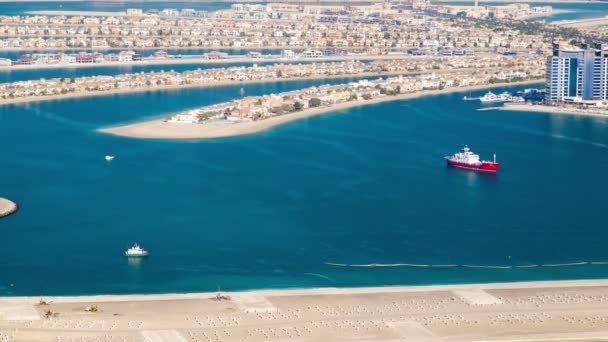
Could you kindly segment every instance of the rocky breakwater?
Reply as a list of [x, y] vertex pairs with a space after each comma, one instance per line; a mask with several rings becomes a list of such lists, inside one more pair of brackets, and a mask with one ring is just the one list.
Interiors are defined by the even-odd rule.
[[11, 214], [12, 214], [18, 210], [18, 205], [15, 203], [7, 199], [3, 198], [0, 197], [0, 218], [2, 218]]

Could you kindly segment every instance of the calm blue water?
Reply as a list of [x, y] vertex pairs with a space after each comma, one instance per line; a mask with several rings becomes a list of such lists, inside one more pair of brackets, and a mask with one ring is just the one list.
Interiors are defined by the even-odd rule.
[[[577, 20], [603, 17], [608, 15], [608, 2], [600, 3], [596, 2], [590, 3], [534, 3], [530, 6], [551, 6], [556, 10], [565, 10], [573, 12], [571, 13], [565, 13], [552, 15], [552, 16], [536, 18], [535, 20], [545, 20], [549, 22], [565, 20]], [[463, 3], [464, 2], [448, 3], [452, 5], [458, 5], [469, 6], [473, 5], [474, 1]], [[504, 5], [506, 3], [487, 2], [482, 2], [481, 5], [495, 5], [499, 6]]]
[[62, 1], [50, 2], [30, 2], [24, 1], [6, 2], [0, 3], [0, 15], [19, 15], [29, 11], [52, 10], [77, 11], [124, 11], [129, 8], [137, 8], [145, 10], [155, 9], [172, 8], [180, 9], [185, 8], [192, 8], [198, 10], [214, 11], [229, 8], [232, 4], [225, 2], [200, 2], [186, 1], [182, 2], [164, 1], [92, 1], [66, 2]]
[[[605, 198], [608, 169], [608, 119], [514, 112], [476, 112], [477, 103], [460, 101], [463, 94], [444, 95], [361, 107], [291, 123], [258, 135], [205, 141], [166, 141], [129, 139], [95, 133], [95, 128], [164, 114], [233, 98], [240, 86], [213, 89], [195, 89], [46, 102], [0, 107], [0, 194], [21, 204], [21, 212], [0, 221], [0, 294], [11, 295], [179, 292], [246, 289], [302, 287], [456, 283], [552, 279], [602, 278], [608, 276], [608, 266], [518, 269], [339, 268], [323, 264], [327, 262], [347, 263], [396, 263], [521, 264], [606, 260]], [[442, 156], [455, 152], [463, 142], [488, 159], [495, 151], [503, 167], [496, 177], [445, 168]], [[273, 93], [320, 83], [312, 81], [245, 86], [247, 94]], [[122, 255], [124, 248], [136, 241], [152, 252], [141, 264], [130, 264]], [[106, 164], [103, 155], [116, 154], [114, 162]]]

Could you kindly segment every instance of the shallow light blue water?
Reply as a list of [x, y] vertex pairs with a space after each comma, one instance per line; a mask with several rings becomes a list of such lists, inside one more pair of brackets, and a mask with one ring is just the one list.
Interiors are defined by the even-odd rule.
[[[323, 264], [327, 262], [356, 264], [389, 263], [512, 265], [606, 260], [605, 198], [608, 169], [608, 119], [534, 113], [476, 112], [477, 103], [461, 101], [462, 94], [444, 95], [361, 107], [294, 122], [257, 135], [205, 141], [168, 141], [128, 139], [95, 133], [93, 129], [229, 99], [237, 95], [239, 86], [216, 89], [195, 89], [36, 103], [0, 107], [0, 195], [16, 200], [22, 207], [18, 213], [0, 221], [0, 295], [15, 295], [179, 292], [246, 289], [333, 286], [459, 283], [551, 279], [601, 278], [608, 276], [608, 266], [515, 269], [343, 268]], [[454, 152], [465, 142], [487, 159], [495, 151], [502, 166], [496, 177], [445, 168], [443, 156]], [[248, 95], [277, 92], [321, 83], [311, 81], [245, 86]], [[140, 263], [131, 263], [121, 255], [126, 246], [139, 241], [152, 255]], [[106, 154], [117, 155], [112, 164], [103, 161]]]

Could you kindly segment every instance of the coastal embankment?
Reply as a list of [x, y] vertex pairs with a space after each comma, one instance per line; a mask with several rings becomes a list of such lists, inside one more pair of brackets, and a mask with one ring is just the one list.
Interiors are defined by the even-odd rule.
[[111, 295], [68, 297], [0, 297], [0, 339], [11, 341], [55, 341], [78, 340], [113, 341], [117, 340], [174, 342], [185, 341], [266, 341], [270, 339], [285, 341], [395, 341], [407, 340], [425, 342], [444, 340], [457, 341], [597, 341], [608, 336], [605, 317], [600, 313], [608, 311], [608, 280], [582, 280], [509, 283], [391, 287], [296, 289], [288, 290], [264, 290], [240, 292], [143, 295]]
[[5, 198], [0, 197], [0, 218], [1, 218], [5, 217], [14, 213], [18, 210], [18, 206], [16, 203]]
[[205, 139], [237, 136], [258, 133], [289, 122], [359, 106], [365, 106], [384, 102], [411, 99], [419, 97], [459, 92], [471, 91], [506, 86], [537, 84], [543, 82], [538, 80], [530, 80], [521, 82], [490, 84], [466, 87], [455, 87], [442, 90], [429, 90], [392, 96], [387, 96], [366, 101], [355, 101], [320, 107], [312, 108], [289, 114], [273, 117], [267, 119], [250, 122], [211, 124], [166, 123], [164, 119], [158, 119], [121, 126], [98, 129], [99, 132], [128, 137], [154, 139]]
[[608, 111], [602, 108], [587, 108], [583, 109], [566, 107], [562, 107], [542, 105], [522, 104], [510, 104], [498, 107], [494, 107], [495, 110], [510, 111], [540, 112], [547, 113], [557, 114], [576, 115], [591, 116], [602, 117], [608, 117]]

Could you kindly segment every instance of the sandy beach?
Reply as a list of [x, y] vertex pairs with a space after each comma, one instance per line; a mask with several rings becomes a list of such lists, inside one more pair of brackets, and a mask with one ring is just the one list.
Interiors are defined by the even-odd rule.
[[510, 85], [538, 84], [543, 81], [534, 80], [515, 83], [493, 84], [468, 87], [460, 87], [441, 90], [431, 90], [393, 96], [387, 96], [367, 101], [359, 101], [347, 102], [329, 106], [313, 108], [294, 113], [252, 122], [237, 123], [203, 124], [164, 123], [164, 118], [121, 126], [99, 129], [100, 132], [116, 135], [135, 138], [162, 139], [204, 139], [246, 135], [261, 132], [286, 123], [331, 112], [335, 112], [353, 107], [370, 105], [389, 101], [404, 100], [424, 96], [471, 91]]
[[[373, 341], [595, 341], [608, 339], [608, 280], [587, 281], [566, 281], [430, 286], [411, 287], [331, 288], [292, 290], [268, 290], [228, 293], [222, 293], [227, 299], [217, 300], [214, 293], [63, 297], [43, 297], [47, 305], [39, 305], [40, 297], [0, 297], [0, 341], [125, 341], [158, 342], [203, 341]], [[97, 307], [98, 312], [86, 312], [85, 307]]]
[[608, 111], [601, 109], [582, 109], [570, 108], [558, 107], [542, 105], [518, 104], [511, 104], [503, 106], [494, 108], [497, 110], [510, 111], [517, 111], [538, 112], [558, 114], [575, 115], [591, 116], [604, 117], [608, 117]]
[[587, 19], [575, 20], [569, 20], [556, 22], [552, 23], [563, 27], [578, 28], [591, 28], [600, 26], [604, 26], [608, 25], [608, 18], [604, 17]]
[[15, 212], [18, 208], [17, 204], [5, 198], [0, 197], [0, 218], [7, 216]]

